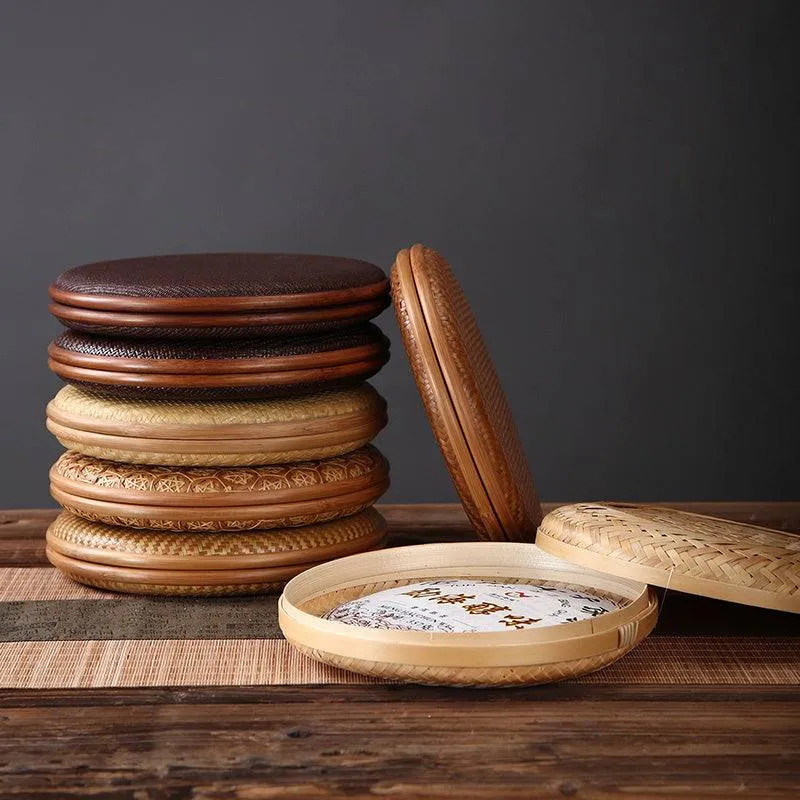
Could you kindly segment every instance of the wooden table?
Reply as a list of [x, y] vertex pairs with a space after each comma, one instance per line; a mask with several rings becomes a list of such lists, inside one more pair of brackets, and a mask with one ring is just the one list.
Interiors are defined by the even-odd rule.
[[[527, 798], [545, 796], [576, 797], [800, 797], [800, 690], [795, 686], [656, 685], [614, 686], [562, 684], [511, 690], [453, 690], [394, 685], [148, 689], [0, 690], [0, 798], [122, 798], [164, 800], [182, 798], [375, 797]], [[657, 634], [725, 633], [797, 636], [797, 619], [791, 616], [669, 593]], [[385, 506], [396, 543], [465, 538], [470, 534], [459, 508], [452, 506]], [[43, 533], [53, 511], [0, 512], [0, 566], [40, 564]], [[684, 504], [680, 507], [791, 531], [800, 531], [800, 503], [763, 504]]]

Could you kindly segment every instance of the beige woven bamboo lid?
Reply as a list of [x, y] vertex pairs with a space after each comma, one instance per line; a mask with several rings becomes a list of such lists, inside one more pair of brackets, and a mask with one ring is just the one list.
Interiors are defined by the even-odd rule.
[[535, 543], [544, 551], [579, 565], [621, 577], [704, 596], [764, 608], [800, 613], [800, 536], [666, 508], [628, 504], [582, 504], [558, 507], [543, 519]]
[[459, 284], [449, 266], [437, 252], [418, 244], [398, 253], [391, 274], [392, 293], [395, 311], [413, 373], [432, 428], [466, 512], [480, 538], [501, 541], [532, 541], [541, 518], [541, 510], [534, 483], [506, 398], [477, 324]]
[[368, 383], [357, 387], [307, 396], [267, 400], [213, 401], [207, 402], [110, 399], [69, 385], [61, 389], [47, 407], [47, 427], [65, 447], [89, 456], [131, 464], [191, 466], [238, 466], [278, 464], [337, 456], [357, 449], [373, 439], [386, 424], [386, 402]]
[[48, 418], [62, 425], [99, 434], [108, 434], [151, 439], [169, 439], [178, 438], [195, 440], [260, 439], [321, 432], [339, 426], [353, 418], [385, 416], [386, 403], [369, 383], [357, 387], [296, 397], [226, 401], [119, 400], [95, 394], [71, 385], [64, 386], [47, 406]]

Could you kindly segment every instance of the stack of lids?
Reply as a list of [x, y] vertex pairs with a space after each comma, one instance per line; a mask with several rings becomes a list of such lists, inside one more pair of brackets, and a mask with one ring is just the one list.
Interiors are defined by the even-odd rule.
[[285, 635], [301, 652], [329, 664], [378, 677], [433, 684], [470, 685], [515, 685], [539, 683], [577, 676], [602, 668], [628, 653], [655, 628], [659, 599], [650, 585], [781, 611], [800, 613], [800, 536], [669, 509], [627, 504], [583, 503], [560, 507], [543, 518], [534, 484], [509, 408], [476, 322], [452, 270], [439, 254], [418, 244], [398, 254], [391, 276], [393, 302], [408, 356], [431, 426], [472, 526], [483, 542], [420, 545], [346, 557], [306, 571], [288, 582], [279, 602], [279, 620]]
[[133, 259], [93, 264], [67, 270], [50, 288], [51, 310], [68, 328], [49, 348], [49, 367], [68, 383], [47, 406], [47, 426], [67, 449], [50, 470], [51, 492], [65, 510], [48, 531], [48, 558], [63, 572], [82, 583], [127, 592], [192, 595], [240, 594], [275, 589], [307, 567], [336, 557], [381, 547], [386, 524], [372, 506], [388, 487], [388, 463], [370, 442], [386, 424], [386, 402], [366, 381], [389, 360], [388, 340], [369, 320], [388, 306], [388, 283], [382, 270], [363, 261], [317, 256], [250, 254], [202, 254]]

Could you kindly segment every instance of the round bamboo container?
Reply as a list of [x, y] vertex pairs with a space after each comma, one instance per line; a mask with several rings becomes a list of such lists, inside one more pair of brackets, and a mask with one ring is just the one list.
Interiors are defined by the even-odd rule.
[[331, 457], [355, 450], [371, 441], [387, 425], [386, 402], [369, 384], [307, 396], [265, 400], [192, 402], [113, 399], [72, 386], [63, 387], [47, 406], [47, 427], [66, 448], [94, 457], [131, 464], [190, 466], [238, 466], [279, 464]]
[[72, 451], [65, 452], [50, 470], [51, 494], [66, 510], [90, 520], [129, 527], [176, 531], [215, 531], [261, 529], [303, 526], [349, 516], [373, 505], [389, 486], [389, 465], [376, 448], [368, 445], [351, 453], [327, 459], [261, 467], [180, 467], [129, 465], [98, 459]]
[[[348, 557], [309, 570], [289, 581], [279, 601], [279, 621], [285, 637], [305, 655], [337, 667], [390, 680], [442, 685], [477, 686], [510, 686], [543, 683], [586, 674], [616, 661], [649, 634], [655, 624], [658, 608], [656, 595], [645, 584], [599, 573], [553, 557], [527, 543], [480, 542], [419, 545]], [[389, 588], [425, 580], [451, 578], [546, 585], [600, 593], [615, 600], [618, 609], [590, 619], [533, 629], [466, 633], [439, 633], [368, 628], [323, 618], [328, 612], [344, 603]]]
[[203, 253], [144, 257], [109, 261], [73, 267], [60, 275], [50, 288], [51, 312], [68, 327], [102, 335], [154, 338], [166, 337], [190, 339], [304, 335], [326, 329], [350, 327], [375, 316], [388, 305], [387, 279], [380, 268], [359, 260], [316, 255], [245, 253]]
[[192, 595], [244, 594], [273, 590], [301, 571], [326, 560], [383, 547], [387, 525], [380, 514], [371, 509], [346, 519], [295, 529], [238, 533], [174, 533], [129, 529], [89, 522], [64, 511], [49, 528], [47, 534], [47, 557], [53, 565], [73, 580], [97, 587], [133, 593]]
[[439, 254], [419, 244], [398, 253], [390, 276], [395, 312], [414, 377], [433, 431], [465, 510], [476, 532], [481, 538], [499, 541], [533, 541], [542, 514], [536, 490], [504, 392], [470, 307], [450, 267]]

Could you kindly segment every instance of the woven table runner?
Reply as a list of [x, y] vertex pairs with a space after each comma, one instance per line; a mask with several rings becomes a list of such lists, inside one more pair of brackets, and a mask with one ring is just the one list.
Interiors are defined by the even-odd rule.
[[[274, 594], [251, 598], [209, 599], [178, 599], [125, 596], [84, 587], [69, 580], [50, 567], [0, 567], [0, 688], [64, 688], [339, 684], [372, 684], [380, 681], [318, 664], [296, 653], [282, 637], [277, 622], [277, 598]], [[699, 636], [653, 635], [623, 659], [605, 669], [573, 682], [603, 685], [800, 685], [800, 639], [784, 636]]]

